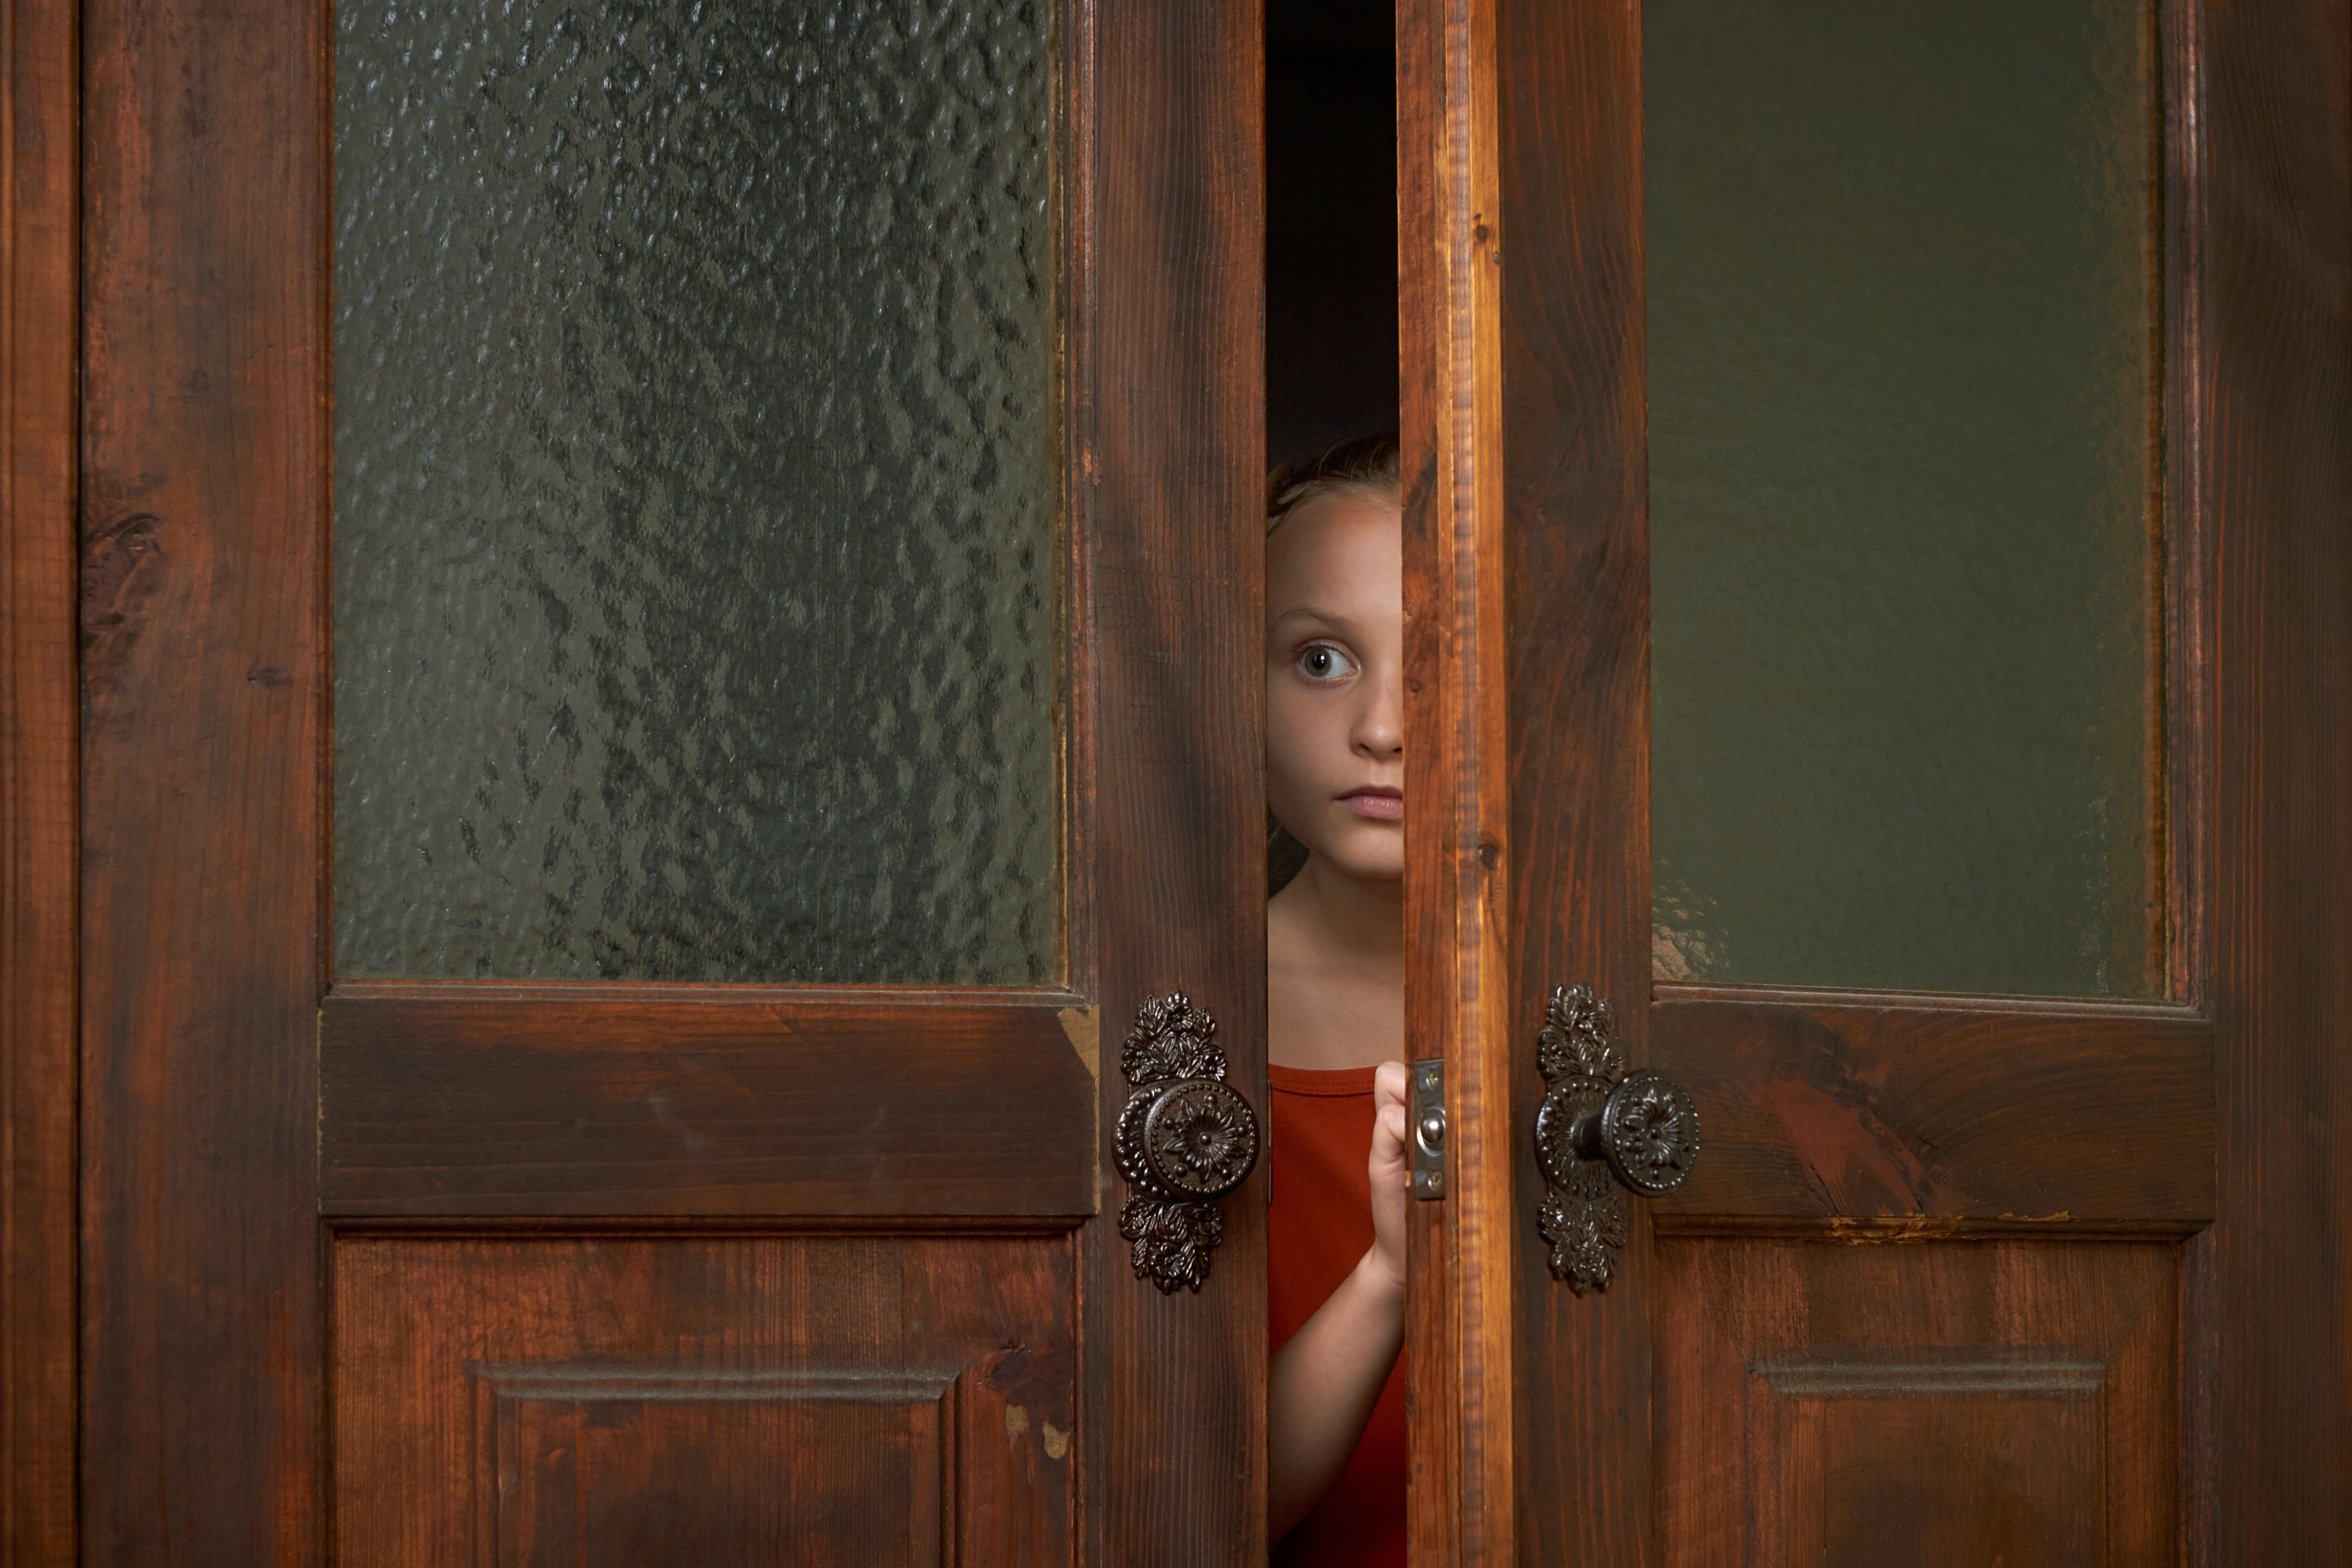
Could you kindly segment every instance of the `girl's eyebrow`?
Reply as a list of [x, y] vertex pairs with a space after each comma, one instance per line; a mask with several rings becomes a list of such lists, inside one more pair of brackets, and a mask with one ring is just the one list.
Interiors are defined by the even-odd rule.
[[1273, 625], [1279, 626], [1297, 620], [1312, 620], [1338, 627], [1345, 627], [1353, 625], [1349, 617], [1309, 605], [1293, 607], [1274, 617]]

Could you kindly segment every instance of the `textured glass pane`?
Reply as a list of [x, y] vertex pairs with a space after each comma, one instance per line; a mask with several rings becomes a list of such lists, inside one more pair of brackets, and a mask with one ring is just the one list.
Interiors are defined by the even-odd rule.
[[339, 969], [349, 974], [1031, 984], [1058, 973], [1052, 242], [1053, 37], [1043, 4], [729, 4], [717, 0], [344, 3], [336, 13], [336, 897]]
[[2071, 994], [2147, 994], [2155, 984], [2150, 772], [2153, 127], [2150, 22], [2132, 0], [1646, 0], [1644, 16], [1654, 613], [1654, 832], [1656, 952], [1662, 975], [1741, 982]]

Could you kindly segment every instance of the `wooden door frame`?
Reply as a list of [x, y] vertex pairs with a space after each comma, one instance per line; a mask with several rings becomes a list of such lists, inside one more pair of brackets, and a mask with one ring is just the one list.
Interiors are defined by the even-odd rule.
[[0, 224], [0, 420], [5, 420], [8, 467], [0, 500], [0, 710], [5, 710], [5, 751], [0, 752], [0, 1225], [6, 1262], [0, 1282], [0, 1562], [28, 1564], [76, 1562], [78, 971], [79, 667], [76, 650], [79, 240], [79, 18], [72, 0], [13, 0], [5, 14], [6, 112], [0, 119], [6, 220]]
[[[2321, 1244], [2352, 1232], [2352, 1152], [2326, 1131], [2352, 1111], [2352, 912], [2327, 890], [2351, 875], [2352, 743], [2352, 45], [2345, 0], [2247, 9], [2162, 0], [2166, 115], [2166, 659], [2169, 1005], [1994, 1007], [2071, 1027], [2179, 1034], [2184, 1110], [2213, 1103], [2221, 1158], [2161, 1169], [2170, 1116], [2155, 1119], [2123, 1177], [2158, 1184], [2186, 1243], [2185, 1562], [2315, 1561], [2352, 1550], [2352, 1521], [2300, 1507], [2352, 1467], [2352, 1379], [2335, 1336], [2352, 1263]], [[1577, 1497], [1605, 1535], [1640, 1529], [1653, 1509], [1641, 1476], [1596, 1493], [1588, 1476], [1530, 1474], [1529, 1400], [1510, 1342], [1513, 1294], [1531, 1223], [1510, 1200], [1525, 1135], [1511, 1116], [1544, 976], [1517, 973], [1510, 913], [1534, 896], [1507, 789], [1507, 647], [1517, 649], [1507, 587], [1572, 576], [1580, 615], [1547, 624], [1542, 651], [1583, 668], [1647, 644], [1639, 5], [1629, 0], [1515, 8], [1498, 0], [1404, 0], [1399, 10], [1400, 208], [1410, 682], [1409, 1030], [1418, 1052], [1448, 1058], [1452, 1196], [1415, 1211], [1413, 1532], [1418, 1563], [1507, 1564], [1520, 1559], [1519, 1504], [1529, 1496]], [[1572, 878], [1577, 976], [1620, 998], [1619, 1021], [1642, 1058], [1652, 989], [1646, 930], [1606, 928], [1647, 884], [1644, 773], [1645, 658], [1597, 670], [1574, 710], [1546, 715], [1572, 734], [1545, 776], [1601, 805], [1553, 857], [1552, 876]], [[1653, 1385], [1644, 1349], [1588, 1346], [1592, 1377], [1573, 1397], [1612, 1412], [1630, 1448], [1646, 1453]], [[1506, 382], [1536, 320], [1546, 362], [1569, 367], [1557, 419], [1517, 424]], [[1505, 170], [1499, 144], [1514, 93], [1564, 128], [1540, 169]], [[1682, 1011], [1739, 1004], [1701, 987], [1658, 987]], [[1613, 1295], [1639, 1295], [1641, 1235]], [[1541, 539], [1507, 538], [1505, 518], [1543, 519]], [[1800, 1010], [1868, 998], [1787, 997]], [[2263, 1348], [2290, 1345], [2299, 1364], [2283, 1370]], [[1540, 448], [1510, 468], [1509, 436]]]
[[[0, 1046], [5, 1048], [5, 1561], [26, 1563], [172, 1552], [191, 1561], [314, 1562], [327, 1555], [324, 1276], [332, 1225], [407, 1207], [297, 1131], [318, 1124], [320, 1005], [331, 990], [325, 886], [330, 271], [330, 8], [319, 0], [10, 0], [4, 350], [10, 465], [5, 521], [6, 923], [0, 943]], [[1124, 1094], [1116, 1047], [1141, 995], [1186, 987], [1214, 1008], [1240, 1083], [1264, 1106], [1262, 939], [1201, 913], [1235, 887], [1262, 910], [1257, 678], [1261, 611], [1261, 17], [1256, 1], [1142, 0], [1104, 19], [1096, 0], [1066, 0], [1067, 323], [1065, 435], [1069, 643], [1110, 685], [1074, 680], [1070, 767], [1078, 779], [1069, 988], [1033, 1002], [1097, 1001], [1066, 1046], [1093, 1045], [1101, 1173]], [[1117, 1183], [1046, 1205], [1100, 1201], [1080, 1256], [1083, 1342], [1126, 1345], [1126, 1355], [1082, 1354], [1078, 1550], [1089, 1563], [1262, 1559], [1264, 1316], [1219, 1304], [1262, 1297], [1265, 1168], [1234, 1201], [1209, 1290], [1171, 1298], [1136, 1279], [1116, 1230]], [[1092, 854], [1087, 821], [1162, 836], [1170, 821], [1245, 824], [1173, 875]], [[237, 1104], [206, 1103], [202, 1085], [261, 1061], [264, 1093]], [[1104, 180], [1095, 171], [1181, 156], [1184, 179]], [[352, 989], [358, 1018], [444, 1001]], [[115, 681], [131, 681], [147, 721], [123, 723]], [[1202, 722], [1197, 692], [1229, 700]]]

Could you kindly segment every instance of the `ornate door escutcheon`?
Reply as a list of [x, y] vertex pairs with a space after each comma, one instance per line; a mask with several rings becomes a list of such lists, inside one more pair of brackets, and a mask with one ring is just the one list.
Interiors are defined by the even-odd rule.
[[1538, 1039], [1538, 1064], [1549, 1086], [1534, 1123], [1536, 1153], [1549, 1187], [1538, 1211], [1539, 1229], [1550, 1246], [1549, 1270], [1579, 1295], [1608, 1289], [1625, 1238], [1626, 1217], [1618, 1185], [1643, 1196], [1656, 1196], [1679, 1186], [1696, 1162], [1701, 1142], [1696, 1107], [1679, 1085], [1664, 1074], [1645, 1068], [1627, 1073], [1610, 1005], [1581, 984], [1555, 988]]
[[1257, 1119], [1248, 1102], [1226, 1082], [1226, 1056], [1214, 1039], [1215, 1020], [1178, 994], [1146, 1000], [1121, 1051], [1121, 1068], [1131, 1089], [1116, 1129], [1117, 1163], [1132, 1190], [1119, 1211], [1119, 1234], [1132, 1244], [1134, 1270], [1169, 1294], [1182, 1287], [1199, 1291], [1222, 1237], [1223, 1220], [1214, 1201], [1243, 1185], [1256, 1163], [1262, 1142]]

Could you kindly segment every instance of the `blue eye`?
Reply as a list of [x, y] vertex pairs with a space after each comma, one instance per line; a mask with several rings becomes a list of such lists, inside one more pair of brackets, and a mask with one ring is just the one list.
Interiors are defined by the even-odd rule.
[[1297, 667], [1302, 675], [1314, 681], [1337, 681], [1357, 673], [1356, 665], [1346, 652], [1331, 645], [1319, 643], [1307, 646], [1297, 657]]

